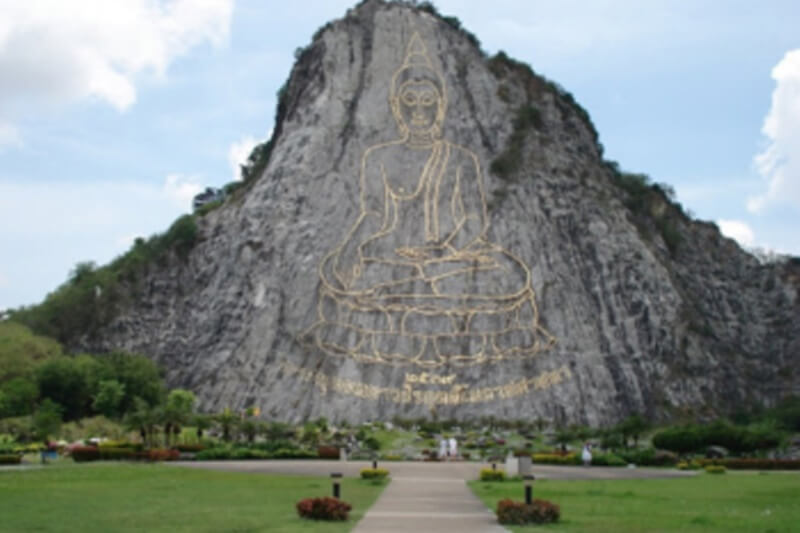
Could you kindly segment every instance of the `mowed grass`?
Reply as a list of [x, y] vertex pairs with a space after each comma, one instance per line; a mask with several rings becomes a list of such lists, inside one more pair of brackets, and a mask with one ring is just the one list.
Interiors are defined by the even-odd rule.
[[[729, 473], [722, 475], [699, 473], [696, 477], [646, 480], [576, 481], [537, 480], [534, 483], [534, 497], [549, 500], [561, 506], [561, 523], [537, 528], [555, 532], [657, 532], [668, 531], [699, 532], [716, 531], [780, 533], [800, 531], [800, 473]], [[525, 498], [522, 482], [486, 483], [475, 481], [469, 484], [475, 494], [494, 511], [499, 499], [508, 498], [521, 501]], [[510, 526], [514, 532], [534, 531], [534, 527]]]
[[358, 479], [346, 478], [342, 480], [342, 499], [353, 505], [348, 522], [317, 522], [298, 518], [294, 503], [305, 497], [331, 496], [330, 478], [219, 472], [156, 464], [94, 463], [79, 465], [61, 465], [29, 470], [0, 470], [0, 532], [85, 532], [89, 531], [140, 532], [217, 532], [244, 533], [268, 531], [348, 532], [372, 504], [384, 487]]

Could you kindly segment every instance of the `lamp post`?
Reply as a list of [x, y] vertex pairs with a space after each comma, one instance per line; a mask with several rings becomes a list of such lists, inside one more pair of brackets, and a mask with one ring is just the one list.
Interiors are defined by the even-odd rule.
[[332, 473], [331, 472], [332, 484], [333, 498], [340, 499], [341, 492], [340, 481], [342, 477], [342, 472], [336, 472]]
[[522, 476], [524, 480], [525, 494], [525, 503], [528, 505], [532, 504], [532, 487], [535, 476], [531, 475]]

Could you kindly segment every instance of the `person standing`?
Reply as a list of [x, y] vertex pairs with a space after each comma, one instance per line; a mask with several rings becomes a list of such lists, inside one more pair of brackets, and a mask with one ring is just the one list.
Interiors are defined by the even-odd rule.
[[454, 459], [457, 458], [458, 454], [457, 449], [457, 441], [455, 437], [451, 436], [449, 440], [449, 453], [450, 457]]
[[588, 442], [584, 443], [581, 458], [585, 467], [591, 466], [592, 456], [590, 449], [590, 444]]

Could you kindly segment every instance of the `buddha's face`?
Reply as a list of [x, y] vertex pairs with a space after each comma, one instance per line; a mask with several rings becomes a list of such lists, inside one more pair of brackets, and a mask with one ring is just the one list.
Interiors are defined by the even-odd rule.
[[424, 80], [422, 81], [409, 81], [403, 84], [397, 94], [398, 107], [400, 118], [411, 132], [426, 132], [432, 129], [436, 123], [442, 101], [440, 94], [433, 83]]

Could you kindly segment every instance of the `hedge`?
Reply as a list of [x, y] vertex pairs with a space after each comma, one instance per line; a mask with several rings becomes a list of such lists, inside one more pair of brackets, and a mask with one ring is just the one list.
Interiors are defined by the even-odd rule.
[[386, 478], [389, 474], [389, 470], [381, 468], [365, 468], [360, 470], [360, 475], [362, 479], [374, 479], [381, 480]]
[[0, 454], [0, 465], [5, 465], [20, 464], [22, 457], [17, 454]]
[[756, 458], [727, 458], [725, 459], [700, 459], [695, 461], [701, 466], [704, 467], [711, 465], [718, 465], [734, 470], [800, 470], [800, 460], [794, 459], [778, 459]]
[[506, 477], [504, 470], [495, 470], [488, 468], [483, 468], [480, 472], [480, 481], [504, 481]]

